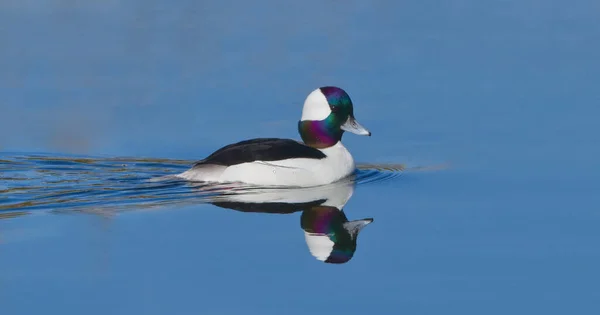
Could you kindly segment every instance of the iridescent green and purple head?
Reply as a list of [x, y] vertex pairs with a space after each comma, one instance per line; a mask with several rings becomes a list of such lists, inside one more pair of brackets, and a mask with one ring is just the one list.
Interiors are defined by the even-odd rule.
[[317, 148], [326, 148], [334, 145], [341, 140], [344, 131], [350, 132], [360, 135], [365, 135], [370, 136], [371, 132], [359, 124], [354, 117], [352, 101], [347, 93], [341, 88], [330, 86], [326, 86], [317, 89], [310, 93], [306, 99], [304, 105], [301, 119], [297, 126], [301, 137], [305, 144]]

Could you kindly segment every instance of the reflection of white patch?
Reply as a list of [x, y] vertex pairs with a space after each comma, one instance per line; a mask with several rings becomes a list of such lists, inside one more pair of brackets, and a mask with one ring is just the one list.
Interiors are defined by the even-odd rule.
[[329, 116], [331, 112], [328, 102], [326, 98], [323, 94], [320, 89], [316, 89], [308, 95], [304, 103], [301, 120], [304, 121], [309, 120], [313, 120], [318, 121], [323, 120]]
[[331, 184], [317, 187], [283, 188], [258, 188], [250, 186], [236, 193], [229, 190], [230, 194], [215, 196], [211, 201], [222, 201], [233, 202], [256, 203], [281, 202], [288, 203], [304, 203], [313, 202], [319, 200], [327, 200], [321, 205], [335, 207], [339, 209], [343, 208], [352, 195], [354, 188], [353, 182], [349, 180], [344, 180]]
[[320, 261], [326, 261], [332, 251], [334, 246], [334, 242], [330, 240], [327, 235], [314, 233], [309, 233], [305, 232], [305, 239], [309, 249], [310, 253]]

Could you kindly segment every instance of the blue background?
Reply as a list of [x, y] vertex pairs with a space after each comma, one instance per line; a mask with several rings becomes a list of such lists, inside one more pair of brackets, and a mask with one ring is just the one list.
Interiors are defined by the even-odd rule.
[[275, 1], [49, 1], [3, 1], [0, 5], [0, 150], [6, 152], [33, 152], [184, 159], [199, 159], [225, 144], [242, 139], [267, 136], [297, 138], [296, 125], [305, 96], [319, 85], [336, 85], [345, 89], [354, 101], [356, 118], [374, 134], [370, 138], [346, 135], [343, 141], [359, 163], [406, 163], [417, 167], [448, 163], [448, 169], [407, 173], [393, 180], [359, 187], [345, 209], [350, 219], [372, 217], [376, 220], [361, 233], [355, 258], [345, 265], [325, 265], [308, 254], [297, 215], [242, 214], [203, 204], [127, 213], [111, 218], [83, 215], [35, 215], [0, 221], [0, 305], [3, 314], [58, 312], [65, 314], [327, 314], [402, 314], [596, 314], [600, 311], [599, 188], [598, 110], [600, 69], [600, 4], [595, 1], [302, 1], [283, 4]]

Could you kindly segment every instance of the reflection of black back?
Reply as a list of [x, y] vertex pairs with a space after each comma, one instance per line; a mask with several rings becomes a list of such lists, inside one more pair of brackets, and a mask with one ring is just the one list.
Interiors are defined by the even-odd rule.
[[224, 208], [230, 209], [243, 212], [263, 213], [282, 214], [289, 214], [320, 205], [327, 200], [321, 199], [323, 200], [319, 200], [303, 203], [287, 203], [283, 202], [261, 203], [230, 202], [213, 202], [212, 204], [219, 207]]

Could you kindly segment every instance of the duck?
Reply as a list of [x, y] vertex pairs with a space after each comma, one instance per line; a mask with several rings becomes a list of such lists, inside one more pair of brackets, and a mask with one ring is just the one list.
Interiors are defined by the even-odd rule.
[[371, 132], [360, 124], [354, 116], [353, 103], [348, 93], [338, 86], [322, 86], [309, 93], [304, 102], [300, 119], [297, 126], [298, 132], [302, 141], [279, 138], [258, 138], [246, 140], [224, 146], [203, 159], [194, 163], [191, 168], [174, 176], [187, 181], [217, 183], [240, 183], [259, 186], [305, 187], [325, 185], [338, 181], [354, 173], [356, 169], [353, 157], [341, 141], [344, 133], [349, 132], [363, 136], [371, 136]]

